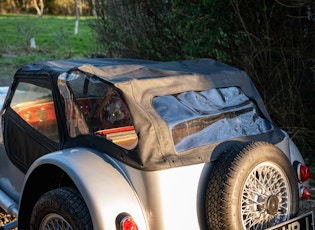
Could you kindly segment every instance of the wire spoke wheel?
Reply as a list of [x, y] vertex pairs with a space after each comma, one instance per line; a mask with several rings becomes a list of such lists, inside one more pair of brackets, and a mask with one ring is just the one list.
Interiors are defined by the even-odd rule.
[[290, 215], [290, 210], [291, 194], [287, 191], [290, 191], [290, 185], [289, 180], [280, 166], [272, 162], [265, 162], [256, 166], [249, 174], [248, 178], [247, 178], [243, 188], [241, 202], [241, 215], [244, 229], [264, 229], [268, 227], [273, 226], [289, 219]]
[[262, 142], [244, 143], [246, 142], [237, 142], [226, 149], [214, 164], [212, 170], [208, 172], [208, 180], [205, 197], [205, 207], [206, 225], [208, 229], [215, 230], [238, 230], [242, 229], [251, 230], [262, 230], [274, 226], [287, 220], [297, 215], [299, 208], [299, 203], [298, 184], [295, 172], [291, 163], [285, 154], [278, 148], [270, 143]]
[[50, 213], [44, 217], [40, 225], [39, 229], [42, 230], [73, 230], [73, 229], [69, 223], [60, 215], [55, 213]]

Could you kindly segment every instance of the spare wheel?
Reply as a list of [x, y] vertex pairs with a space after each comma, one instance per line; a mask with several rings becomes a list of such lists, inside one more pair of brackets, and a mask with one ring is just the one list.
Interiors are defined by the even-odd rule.
[[283, 152], [273, 145], [265, 142], [255, 142], [253, 143], [239, 143], [226, 150], [219, 158], [209, 176], [206, 193], [205, 208], [208, 229], [232, 230], [249, 229], [264, 229], [273, 226], [289, 219], [297, 214], [299, 208], [298, 185], [295, 173], [290, 162]]

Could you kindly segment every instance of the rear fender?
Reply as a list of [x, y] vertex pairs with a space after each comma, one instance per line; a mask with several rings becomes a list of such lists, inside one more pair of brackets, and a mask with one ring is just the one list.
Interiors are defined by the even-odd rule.
[[[147, 229], [144, 217], [138, 197], [128, 178], [114, 160], [107, 155], [93, 152], [89, 149], [81, 148], [67, 149], [45, 155], [34, 162], [26, 176], [26, 181], [23, 187], [23, 191], [27, 188], [29, 179], [37, 168], [52, 165], [56, 166], [66, 173], [80, 192], [89, 210], [92, 220], [94, 229], [116, 229], [115, 222], [117, 216], [121, 213], [129, 213], [134, 219], [140, 229]], [[22, 195], [20, 206], [23, 202], [27, 202], [28, 198]], [[45, 180], [45, 175], [40, 175], [41, 180]], [[40, 187], [41, 181], [36, 182]], [[33, 185], [33, 190], [36, 190]]]
[[[287, 133], [283, 131], [284, 135], [285, 133], [285, 138], [283, 139], [284, 140], [275, 145], [284, 152], [287, 156], [293, 165], [294, 160], [295, 161], [297, 161], [303, 164], [305, 164], [305, 162], [301, 153], [295, 144], [292, 140], [288, 135]], [[310, 184], [309, 180], [306, 181], [301, 184], [302, 185], [308, 187], [310, 186]]]

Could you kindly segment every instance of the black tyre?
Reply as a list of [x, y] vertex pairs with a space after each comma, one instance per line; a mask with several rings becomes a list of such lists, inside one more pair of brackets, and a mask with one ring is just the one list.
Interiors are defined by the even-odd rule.
[[59, 188], [49, 191], [40, 197], [40, 198], [35, 205], [32, 212], [31, 219], [30, 230], [42, 230], [46, 229], [63, 230], [88, 230], [93, 229], [91, 218], [88, 209], [83, 200], [80, 194], [76, 189], [69, 187], [65, 187], [63, 188]]
[[249, 229], [265, 229], [287, 220], [297, 214], [299, 207], [298, 186], [296, 176], [292, 166], [290, 162], [283, 152], [269, 143], [258, 142], [249, 144], [241, 143], [233, 146], [224, 153], [219, 159], [210, 173], [206, 193], [206, 203], [205, 203], [207, 223], [208, 229], [232, 230]]

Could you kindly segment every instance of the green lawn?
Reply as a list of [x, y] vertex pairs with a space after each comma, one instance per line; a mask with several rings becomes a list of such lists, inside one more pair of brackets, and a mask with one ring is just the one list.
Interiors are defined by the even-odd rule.
[[[13, 15], [9, 14], [3, 15], [0, 14], [0, 26], [1, 30], [0, 41], [0, 85], [6, 85], [10, 82], [16, 69], [26, 63], [37, 61], [57, 59], [74, 59], [88, 57], [96, 50], [94, 37], [89, 25], [91, 17], [80, 17], [79, 30], [78, 35], [74, 35], [75, 17], [48, 16], [38, 17], [35, 15]], [[37, 49], [30, 49], [30, 41], [31, 36], [35, 38]]]

